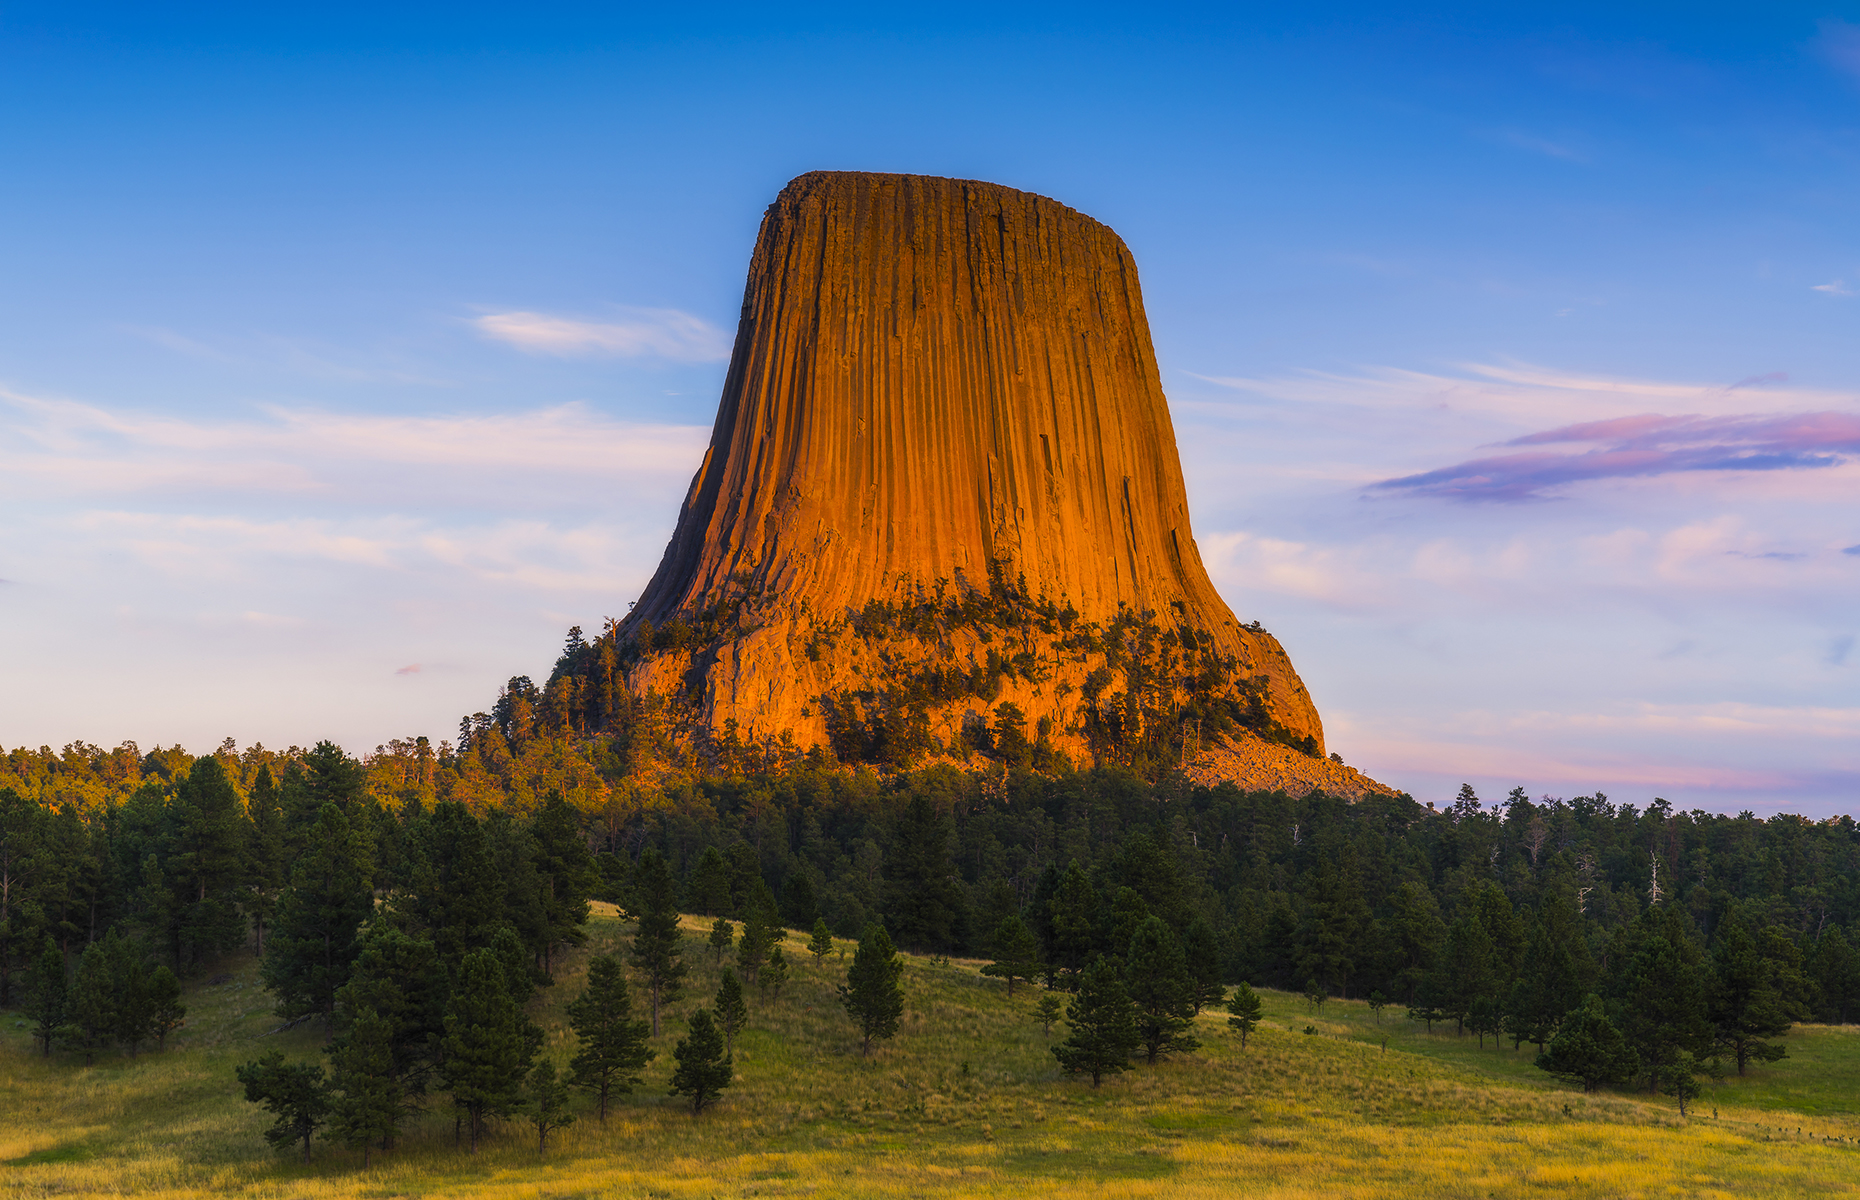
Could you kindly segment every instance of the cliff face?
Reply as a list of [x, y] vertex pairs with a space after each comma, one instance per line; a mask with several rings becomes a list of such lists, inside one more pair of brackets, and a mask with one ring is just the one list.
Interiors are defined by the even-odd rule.
[[919, 176], [816, 172], [794, 179], [768, 210], [753, 254], [738, 334], [713, 433], [658, 571], [618, 633], [632, 692], [676, 698], [697, 733], [831, 745], [845, 758], [962, 756], [1018, 737], [1082, 757], [1187, 755], [1224, 727], [1241, 726], [1321, 756], [1321, 721], [1283, 650], [1267, 632], [1238, 622], [1211, 585], [1192, 537], [1176, 446], [1130, 252], [1109, 228], [1052, 200], [992, 184]]

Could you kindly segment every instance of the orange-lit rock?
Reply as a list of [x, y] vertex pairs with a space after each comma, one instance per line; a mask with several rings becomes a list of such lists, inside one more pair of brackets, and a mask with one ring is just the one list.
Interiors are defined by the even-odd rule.
[[1079, 761], [1189, 759], [1237, 722], [1321, 758], [1323, 727], [1304, 686], [1275, 638], [1237, 620], [1210, 583], [1193, 539], [1174, 436], [1129, 249], [1107, 226], [1050, 199], [987, 183], [920, 176], [814, 172], [791, 181], [766, 213], [752, 258], [741, 319], [712, 437], [658, 571], [619, 631], [630, 691], [672, 698], [692, 736], [760, 741], [790, 735], [799, 749], [830, 742], [844, 758], [894, 762], [966, 756], [1022, 713], [1026, 738]]

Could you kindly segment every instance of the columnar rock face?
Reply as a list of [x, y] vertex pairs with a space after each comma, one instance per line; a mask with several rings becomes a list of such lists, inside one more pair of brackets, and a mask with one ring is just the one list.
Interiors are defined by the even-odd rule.
[[1050, 199], [987, 183], [920, 176], [818, 172], [795, 178], [766, 213], [752, 259], [739, 328], [712, 438], [662, 563], [617, 637], [635, 649], [626, 678], [634, 692], [681, 696], [697, 728], [762, 739], [790, 733], [799, 747], [828, 742], [857, 758], [888, 737], [896, 753], [936, 757], [993, 745], [1003, 703], [1027, 722], [1026, 736], [1079, 757], [1109, 744], [1183, 747], [1191, 722], [1234, 720], [1315, 755], [1323, 751], [1320, 719], [1283, 650], [1267, 632], [1238, 622], [1210, 583], [1192, 536], [1179, 461], [1130, 250], [1107, 226]]

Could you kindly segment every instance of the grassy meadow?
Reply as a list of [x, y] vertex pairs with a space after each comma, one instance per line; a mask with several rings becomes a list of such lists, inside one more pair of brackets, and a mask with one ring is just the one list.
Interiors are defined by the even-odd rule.
[[[95, 1067], [39, 1059], [22, 1018], [0, 1017], [0, 1196], [507, 1197], [993, 1197], [1784, 1196], [1860, 1194], [1860, 1029], [1801, 1026], [1788, 1038], [1789, 1060], [1709, 1087], [1685, 1119], [1665, 1097], [1584, 1094], [1547, 1078], [1521, 1053], [1410, 1023], [1393, 1007], [1377, 1020], [1364, 1003], [1332, 1000], [1311, 1013], [1302, 997], [1265, 991], [1267, 1019], [1243, 1052], [1220, 1012], [1202, 1017], [1203, 1052], [1091, 1085], [1060, 1075], [1032, 1011], [1036, 991], [1022, 986], [1011, 999], [972, 962], [907, 958], [905, 1020], [898, 1036], [867, 1061], [832, 992], [846, 965], [836, 955], [817, 967], [798, 933], [787, 936], [790, 982], [777, 1000], [750, 991], [751, 1027], [736, 1043], [737, 1085], [699, 1119], [663, 1092], [685, 1013], [711, 1000], [719, 974], [703, 941], [709, 922], [686, 918], [688, 983], [665, 1025], [643, 1087], [597, 1123], [589, 1100], [541, 1157], [527, 1122], [504, 1124], [475, 1156], [453, 1146], [453, 1120], [443, 1097], [365, 1172], [359, 1155], [319, 1141], [311, 1165], [264, 1144], [268, 1114], [242, 1100], [233, 1067], [275, 1048], [294, 1058], [318, 1055], [322, 1035], [306, 1027], [272, 1035], [279, 1022], [248, 958], [226, 965], [232, 982], [190, 987], [188, 1020], [164, 1053], [100, 1057]], [[598, 905], [588, 943], [531, 1009], [550, 1034], [545, 1051], [565, 1065], [574, 1045], [561, 1010], [581, 989], [586, 952], [623, 949], [632, 928]]]

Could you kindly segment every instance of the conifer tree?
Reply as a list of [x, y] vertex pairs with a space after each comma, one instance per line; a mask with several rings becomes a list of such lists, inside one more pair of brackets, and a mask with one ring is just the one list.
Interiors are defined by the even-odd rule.
[[1514, 1046], [1527, 1041], [1536, 1045], [1541, 1052], [1565, 1015], [1578, 1007], [1582, 996], [1583, 973], [1575, 952], [1582, 947], [1574, 904], [1559, 896], [1545, 899], [1531, 924], [1527, 946], [1505, 1007], [1505, 1026], [1514, 1039]]
[[326, 1123], [330, 1105], [330, 1098], [321, 1065], [312, 1063], [285, 1063], [281, 1052], [275, 1052], [236, 1069], [236, 1076], [244, 1086], [245, 1100], [262, 1104], [277, 1119], [264, 1136], [275, 1148], [282, 1150], [301, 1141], [305, 1164], [310, 1161], [311, 1137]]
[[1032, 981], [1046, 969], [1039, 959], [1039, 943], [1020, 916], [1011, 915], [1000, 921], [993, 938], [995, 961], [981, 968], [981, 974], [1004, 979], [1007, 986], [1007, 995], [1012, 996], [1016, 980]]
[[1263, 1017], [1263, 1002], [1255, 990], [1245, 981], [1241, 981], [1236, 987], [1227, 1003], [1227, 1010], [1230, 1014], [1227, 1025], [1239, 1031], [1242, 1039], [1242, 1050], [1246, 1048], [1248, 1038], [1260, 1023]]
[[253, 923], [255, 956], [262, 958], [266, 939], [287, 874], [284, 856], [284, 826], [275, 779], [268, 766], [260, 766], [247, 798], [248, 842], [245, 857], [245, 880], [247, 891], [243, 904]]
[[519, 1090], [541, 1039], [540, 1031], [530, 1024], [506, 992], [504, 967], [490, 950], [480, 950], [465, 958], [447, 1010], [440, 1075], [469, 1126], [471, 1150], [476, 1152], [487, 1117], [507, 1117], [519, 1103]]
[[1127, 969], [1130, 996], [1136, 1008], [1138, 1034], [1148, 1062], [1153, 1065], [1160, 1056], [1169, 1053], [1189, 1053], [1198, 1048], [1200, 1042], [1189, 1033], [1195, 1013], [1198, 983], [1190, 973], [1177, 937], [1159, 917], [1151, 916], [1137, 929], [1131, 941]]
[[570, 1063], [570, 1077], [575, 1085], [596, 1093], [600, 1120], [604, 1123], [610, 1093], [630, 1093], [640, 1082], [639, 1072], [655, 1054], [647, 1048], [648, 1022], [633, 1019], [630, 998], [622, 969], [612, 955], [599, 955], [589, 961], [586, 990], [568, 1006], [569, 1021], [578, 1038], [578, 1051]]
[[66, 1021], [68, 992], [64, 959], [51, 935], [47, 934], [40, 954], [27, 980], [25, 1014], [32, 1022], [32, 1037], [40, 1044], [42, 1057], [49, 1057], [58, 1028]]
[[119, 1024], [116, 991], [104, 943], [95, 941], [86, 947], [79, 959], [69, 992], [65, 1023], [57, 1030], [57, 1040], [62, 1048], [79, 1051], [84, 1054], [86, 1067], [93, 1064], [95, 1050], [112, 1036]]
[[834, 946], [831, 932], [824, 917], [814, 921], [808, 946], [809, 951], [816, 959], [817, 966], [822, 965], [826, 957], [833, 952]]
[[819, 918], [817, 898], [812, 884], [805, 873], [797, 870], [791, 873], [784, 883], [780, 899], [782, 920], [787, 927], [795, 929], [810, 929]]
[[659, 1035], [661, 1006], [676, 1001], [680, 993], [680, 984], [687, 970], [680, 953], [679, 917], [670, 869], [657, 850], [649, 847], [641, 854], [635, 874], [636, 900], [639, 910], [632, 954], [634, 966], [643, 974], [648, 993], [653, 1037]]
[[166, 965], [158, 965], [148, 978], [146, 988], [148, 1020], [145, 1029], [157, 1039], [158, 1049], [165, 1050], [165, 1038], [185, 1024], [186, 1008], [181, 1002], [181, 989], [178, 979]]
[[1639, 1069], [1640, 1060], [1621, 1032], [1607, 1017], [1599, 997], [1590, 995], [1560, 1023], [1559, 1030], [1536, 1060], [1536, 1066], [1555, 1076], [1579, 1083], [1586, 1093], [1604, 1084], [1626, 1084]]
[[965, 938], [967, 914], [963, 893], [948, 850], [950, 834], [946, 824], [926, 795], [913, 795], [900, 816], [898, 827], [884, 858], [886, 922], [896, 927], [898, 942], [909, 947], [938, 951], [956, 949]]
[[357, 951], [360, 927], [372, 910], [371, 868], [359, 839], [341, 810], [334, 803], [326, 805], [307, 835], [306, 847], [292, 872], [291, 885], [281, 897], [261, 968], [261, 979], [278, 999], [278, 1013], [287, 1019], [312, 1014], [333, 1017], [336, 993], [348, 980]]
[[1796, 961], [1780, 963], [1762, 954], [1758, 941], [1740, 918], [1721, 923], [1712, 959], [1708, 1010], [1716, 1044], [1730, 1055], [1742, 1077], [1750, 1062], [1773, 1062], [1786, 1057], [1785, 1049], [1768, 1041], [1785, 1035], [1802, 1013], [1792, 999], [1807, 989], [1806, 979], [1800, 977], [1796, 949], [1785, 941], [1787, 955]]
[[1042, 1024], [1043, 1034], [1050, 1038], [1052, 1027], [1063, 1011], [1064, 1005], [1057, 995], [1050, 991], [1042, 994], [1035, 1007], [1035, 1019]]
[[589, 901], [599, 883], [599, 874], [580, 827], [580, 819], [559, 790], [551, 789], [541, 810], [537, 813], [531, 830], [535, 868], [542, 885], [542, 969], [545, 976], [553, 975], [553, 954], [558, 947], [582, 945], [586, 940], [585, 926], [590, 914]]
[[395, 905], [408, 930], [433, 942], [443, 964], [453, 971], [466, 955], [490, 945], [501, 922], [501, 910], [505, 894], [483, 827], [461, 803], [442, 802], [408, 828], [408, 871], [410, 886], [396, 893]]
[[746, 1026], [748, 1014], [740, 981], [733, 971], [724, 969], [714, 1001], [716, 1010], [715, 1021], [725, 1039], [726, 1052], [733, 1055], [733, 1038]]
[[776, 934], [760, 910], [752, 910], [744, 923], [743, 931], [736, 948], [737, 963], [744, 977], [751, 983], [755, 983], [774, 943]]
[[536, 989], [536, 974], [531, 964], [531, 956], [515, 928], [509, 925], [501, 925], [491, 940], [490, 951], [498, 960], [504, 970], [506, 989], [512, 1000], [520, 1007], [528, 1003]]
[[837, 990], [844, 1008], [861, 1029], [862, 1056], [869, 1057], [873, 1039], [888, 1039], [896, 1034], [903, 1009], [903, 996], [899, 981], [904, 967], [884, 926], [872, 925], [867, 927], [857, 946], [847, 979]]
[[1099, 903], [1097, 893], [1084, 869], [1076, 862], [1071, 862], [1057, 879], [1054, 894], [1049, 902], [1047, 923], [1049, 939], [1044, 956], [1050, 970], [1055, 973], [1063, 987], [1070, 990], [1096, 950]]
[[166, 819], [162, 880], [169, 892], [162, 905], [164, 949], [180, 967], [193, 967], [205, 959], [230, 951], [243, 939], [244, 923], [238, 904], [248, 871], [249, 827], [240, 799], [217, 756], [209, 754], [194, 761], [187, 777], [177, 785]]
[[735, 932], [732, 924], [726, 917], [718, 916], [713, 924], [708, 943], [714, 954], [714, 965], [720, 965], [722, 953], [733, 946], [735, 939]]
[[1194, 1001], [1195, 1015], [1199, 1015], [1203, 1008], [1221, 1004], [1226, 998], [1225, 989], [1221, 982], [1221, 955], [1213, 929], [1204, 917], [1196, 913], [1184, 928], [1181, 938], [1182, 948], [1194, 985]]
[[678, 1042], [673, 1053], [676, 1066], [671, 1077], [669, 1095], [690, 1095], [694, 1119], [706, 1107], [718, 1099], [722, 1090], [730, 1085], [734, 1078], [732, 1058], [725, 1050], [723, 1040], [708, 1010], [699, 1007], [692, 1015], [687, 1036]]
[[368, 1007], [354, 1013], [344, 1036], [329, 1047], [331, 1074], [330, 1122], [334, 1135], [348, 1148], [363, 1150], [365, 1170], [370, 1164], [373, 1146], [389, 1147], [397, 1135], [407, 1099], [394, 1062], [393, 1024]]
[[1685, 933], [1683, 911], [1671, 906], [1647, 911], [1632, 932], [1638, 944], [1632, 955], [1626, 955], [1615, 989], [1624, 1000], [1622, 1032], [1637, 1051], [1649, 1091], [1657, 1088], [1661, 1071], [1684, 1049], [1703, 1059], [1713, 1052], [1714, 1029], [1709, 1019], [1710, 970], [1697, 947]]
[[1079, 975], [1076, 994], [1067, 1008], [1068, 1037], [1051, 1049], [1063, 1070], [1070, 1074], [1089, 1073], [1096, 1088], [1104, 1075], [1119, 1073], [1129, 1069], [1129, 1057], [1141, 1043], [1134, 1011], [1120, 969], [1110, 960], [1099, 955]]
[[787, 963], [780, 944], [771, 947], [767, 960], [759, 971], [757, 982], [760, 989], [777, 999], [787, 979], [788, 970]]
[[393, 925], [385, 914], [377, 914], [365, 926], [348, 982], [337, 993], [337, 1026], [344, 1037], [359, 1012], [371, 1009], [387, 1026], [393, 1077], [409, 1102], [425, 1094], [440, 1053], [449, 983], [433, 942], [413, 937]]
[[43, 809], [10, 787], [0, 788], [0, 1007], [9, 1007], [15, 1000], [12, 990], [15, 961], [31, 960], [34, 941], [26, 934], [33, 923], [24, 902], [32, 894], [38, 877], [46, 873], [45, 835], [48, 823]]
[[689, 898], [692, 909], [704, 915], [724, 916], [733, 910], [729, 867], [716, 847], [712, 845], [705, 847], [690, 878]]
[[574, 1123], [575, 1117], [568, 1109], [570, 1086], [568, 1080], [559, 1075], [553, 1062], [545, 1057], [531, 1069], [525, 1093], [524, 1104], [530, 1121], [537, 1131], [539, 1155], [545, 1152], [547, 1138], [551, 1132]]
[[1689, 1051], [1679, 1050], [1671, 1062], [1662, 1068], [1659, 1079], [1661, 1093], [1676, 1097], [1681, 1117], [1686, 1116], [1688, 1103], [1702, 1093], [1702, 1087], [1697, 1078], [1699, 1074], [1707, 1072], [1708, 1067], [1697, 1060]]

